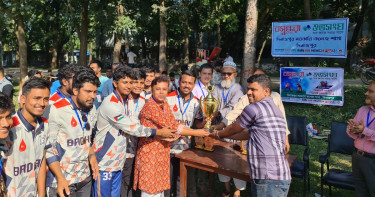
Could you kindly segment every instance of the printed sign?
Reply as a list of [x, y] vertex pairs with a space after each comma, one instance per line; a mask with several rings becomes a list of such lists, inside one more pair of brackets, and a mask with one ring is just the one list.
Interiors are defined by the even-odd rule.
[[347, 58], [347, 48], [348, 18], [339, 18], [335, 19], [317, 20], [285, 22], [272, 22], [272, 56], [277, 57], [312, 57]]
[[280, 70], [280, 93], [282, 101], [289, 102], [302, 103], [315, 104], [330, 105], [343, 106], [344, 102], [344, 94], [343, 90], [344, 82], [344, 68], [333, 68], [311, 67], [282, 67]]

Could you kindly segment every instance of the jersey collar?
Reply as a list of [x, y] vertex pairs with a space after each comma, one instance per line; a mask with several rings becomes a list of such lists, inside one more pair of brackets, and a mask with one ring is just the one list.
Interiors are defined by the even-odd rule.
[[190, 99], [191, 101], [194, 97], [193, 93], [191, 91], [190, 96], [190, 98], [189, 99], [185, 101], [183, 97], [182, 99], [182, 95], [181, 97], [179, 90], [177, 90], [178, 95], [179, 99], [180, 97], [183, 102], [183, 104], [188, 103], [186, 102], [190, 102]]
[[68, 99], [72, 96], [64, 94], [61, 90], [61, 88], [60, 86], [57, 90], [57, 91], [61, 97], [62, 96], [64, 98], [66, 98]]
[[[21, 110], [20, 108], [17, 112], [17, 116], [18, 116], [22, 123], [26, 128], [28, 132], [34, 131], [35, 129], [35, 127], [30, 124], [25, 118], [22, 114], [21, 111]], [[44, 122], [42, 118], [40, 117], [38, 117], [37, 120], [37, 125], [38, 125], [40, 126], [36, 129], [35, 133], [37, 133], [41, 131], [42, 129], [43, 131], [44, 126]]]

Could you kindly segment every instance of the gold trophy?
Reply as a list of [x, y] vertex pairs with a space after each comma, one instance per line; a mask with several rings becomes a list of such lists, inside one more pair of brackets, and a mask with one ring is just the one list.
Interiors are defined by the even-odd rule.
[[247, 146], [248, 140], [242, 140], [241, 143], [241, 153], [245, 155], [247, 154]]
[[[207, 86], [208, 95], [204, 98], [200, 97], [200, 106], [202, 111], [206, 118], [206, 123], [204, 127], [205, 129], [209, 129], [212, 134], [213, 130], [211, 127], [211, 120], [215, 113], [218, 109], [219, 104], [218, 100], [213, 97], [212, 95], [213, 89], [214, 91], [214, 86], [208, 85], [210, 86]], [[195, 139], [196, 143], [196, 148], [202, 149], [209, 151], [213, 151], [214, 139], [210, 137], [203, 137], [205, 138], [200, 137], [196, 137]], [[203, 143], [205, 146], [203, 149]]]

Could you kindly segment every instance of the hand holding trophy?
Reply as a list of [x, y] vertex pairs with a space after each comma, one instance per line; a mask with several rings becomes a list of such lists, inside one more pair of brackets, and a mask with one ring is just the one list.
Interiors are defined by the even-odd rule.
[[[206, 118], [206, 123], [204, 127], [205, 129], [209, 129], [211, 134], [214, 131], [211, 127], [211, 120], [218, 109], [219, 104], [218, 100], [213, 97], [212, 93], [214, 89], [214, 86], [208, 85], [207, 88], [208, 94], [205, 98], [201, 97], [200, 100], [200, 106], [202, 111]], [[196, 144], [195, 148], [203, 149], [209, 151], [213, 151], [214, 139], [210, 137], [197, 137], [195, 138]], [[202, 146], [204, 145], [205, 147]]]

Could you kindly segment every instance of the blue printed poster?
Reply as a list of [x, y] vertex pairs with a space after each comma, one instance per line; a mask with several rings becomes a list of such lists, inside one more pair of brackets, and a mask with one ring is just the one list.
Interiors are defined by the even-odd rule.
[[315, 20], [303, 21], [281, 22], [272, 22], [272, 49], [271, 54], [275, 57], [315, 57], [338, 58], [347, 58], [347, 48], [348, 18], [336, 18], [334, 19]]
[[281, 67], [280, 70], [280, 93], [282, 101], [289, 102], [301, 103], [316, 104], [328, 105], [343, 106], [344, 102], [344, 94], [343, 90], [344, 82], [344, 68], [335, 68], [313, 67]]

